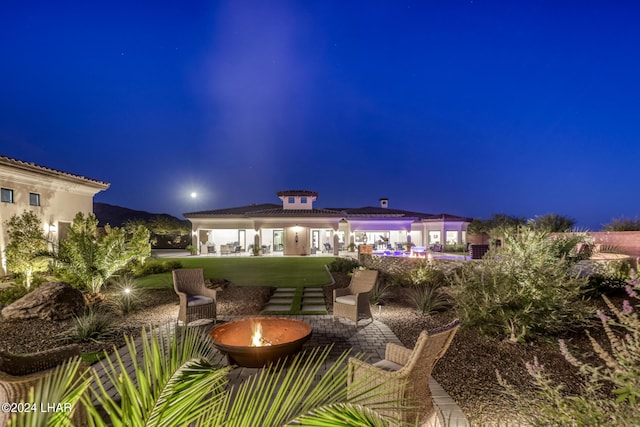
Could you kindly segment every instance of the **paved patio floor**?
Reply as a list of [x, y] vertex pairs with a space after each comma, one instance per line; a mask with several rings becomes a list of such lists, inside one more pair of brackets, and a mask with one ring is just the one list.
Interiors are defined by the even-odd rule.
[[[304, 345], [303, 349], [334, 344], [327, 362], [330, 363], [336, 360], [344, 351], [349, 350], [354, 354], [363, 353], [372, 363], [384, 358], [386, 343], [402, 344], [391, 330], [383, 323], [373, 320], [360, 320], [357, 329], [350, 320], [342, 319], [335, 319], [330, 315], [301, 315], [287, 317], [301, 320], [310, 324], [313, 330], [311, 338]], [[435, 380], [431, 377], [430, 386], [434, 401], [440, 410], [442, 419], [447, 420], [446, 425], [463, 427], [468, 425], [467, 419], [456, 403], [451, 399]], [[257, 373], [258, 369], [252, 368], [236, 367], [230, 372], [229, 377], [231, 384], [237, 384]], [[104, 380], [106, 376], [101, 366], [99, 362], [94, 367]], [[221, 353], [218, 360], [221, 365], [227, 365], [226, 358]], [[124, 360], [128, 371], [133, 368], [132, 360]], [[207, 330], [213, 328], [213, 323], [199, 326]], [[141, 340], [139, 337], [136, 343], [141, 355]], [[115, 394], [113, 387], [107, 387], [108, 393]], [[120, 350], [120, 354], [128, 358], [128, 352]], [[224, 321], [232, 321], [235, 317], [218, 319]], [[114, 354], [110, 358], [115, 359]]]

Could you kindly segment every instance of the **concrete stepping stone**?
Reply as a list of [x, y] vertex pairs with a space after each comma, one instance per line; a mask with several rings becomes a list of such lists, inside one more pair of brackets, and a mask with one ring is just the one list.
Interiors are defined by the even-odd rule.
[[[266, 306], [263, 309], [264, 312], [268, 312], [279, 311], [284, 312], [293, 310], [295, 307], [292, 306], [296, 295], [300, 290], [292, 288], [277, 288], [274, 292]], [[314, 288], [304, 288], [301, 295], [302, 299], [301, 304], [300, 311], [305, 312], [320, 312], [327, 313], [324, 297], [323, 289]]]
[[287, 304], [273, 304], [269, 303], [264, 307], [263, 311], [288, 311], [292, 310], [292, 306], [291, 303]]

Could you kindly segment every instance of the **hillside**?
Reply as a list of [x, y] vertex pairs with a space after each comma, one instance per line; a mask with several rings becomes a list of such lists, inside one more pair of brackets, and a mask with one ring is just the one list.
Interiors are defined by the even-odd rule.
[[165, 218], [171, 221], [177, 221], [183, 223], [190, 229], [190, 222], [168, 214], [160, 214], [126, 208], [105, 203], [98, 202], [94, 202], [93, 207], [94, 212], [99, 221], [99, 227], [108, 224], [113, 227], [115, 226], [119, 227], [128, 220], [135, 219], [141, 219], [147, 222], [158, 216]]

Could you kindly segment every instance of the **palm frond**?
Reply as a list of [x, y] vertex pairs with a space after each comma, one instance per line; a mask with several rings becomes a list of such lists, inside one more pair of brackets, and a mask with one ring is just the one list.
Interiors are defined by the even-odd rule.
[[8, 422], [9, 427], [37, 427], [41, 426], [60, 427], [66, 427], [73, 425], [72, 418], [77, 411], [84, 412], [81, 401], [91, 381], [91, 377], [84, 370], [84, 366], [78, 356], [60, 365], [53, 370], [50, 375], [44, 376], [29, 392], [29, 403], [35, 406], [33, 410], [20, 412]]
[[384, 427], [392, 425], [379, 414], [369, 408], [359, 405], [348, 403], [338, 403], [320, 407], [292, 421], [286, 426], [315, 427]]
[[[101, 363], [106, 375], [106, 382], [95, 372], [94, 379], [98, 390], [92, 390], [94, 397], [109, 416], [109, 424], [102, 419], [96, 408], [90, 408], [91, 419], [95, 426], [164, 426], [187, 425], [199, 418], [210, 403], [204, 396], [219, 394], [226, 383], [227, 368], [216, 368], [213, 364], [215, 350], [210, 340], [208, 340], [195, 328], [177, 328], [173, 331], [142, 330], [142, 354], [139, 355], [133, 338], [127, 337], [127, 350], [133, 363], [129, 373], [121, 355], [116, 352], [115, 362], [109, 359]], [[113, 384], [118, 396], [114, 398], [106, 392], [109, 383]]]
[[[281, 361], [274, 366], [262, 370], [236, 388], [231, 388], [227, 393], [216, 396], [211, 406], [196, 425], [201, 426], [223, 426], [227, 427], [262, 426], [282, 426], [294, 423], [328, 422], [335, 419], [344, 408], [344, 423], [353, 422], [345, 425], [384, 425], [385, 418], [360, 405], [352, 405], [347, 390], [347, 380], [348, 370], [346, 362], [350, 351], [345, 352], [323, 372], [332, 347], [318, 348], [295, 355], [289, 363]], [[360, 384], [362, 390], [355, 396], [360, 396], [373, 390]], [[358, 420], [369, 420], [363, 424], [358, 424]], [[384, 402], [392, 405], [399, 402]], [[324, 424], [335, 426], [344, 424]]]

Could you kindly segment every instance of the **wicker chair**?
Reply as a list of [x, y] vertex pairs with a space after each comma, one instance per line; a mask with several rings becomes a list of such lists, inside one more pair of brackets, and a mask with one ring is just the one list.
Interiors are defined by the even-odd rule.
[[349, 286], [345, 288], [341, 288], [333, 290], [333, 316], [349, 318], [357, 324], [359, 318], [359, 314], [363, 314], [372, 319], [369, 300], [369, 294], [376, 282], [378, 274], [377, 270], [356, 270], [353, 274]]
[[[55, 349], [23, 355], [16, 355], [0, 351], [0, 403], [16, 403], [29, 401], [29, 391], [41, 380], [52, 373], [55, 368], [71, 358], [80, 356], [81, 350], [79, 345], [74, 344]], [[80, 404], [75, 410], [72, 418], [75, 425], [87, 425], [87, 417], [85, 407]], [[12, 413], [0, 411], [0, 426], [6, 425]]]
[[180, 299], [180, 305], [178, 319], [185, 325], [193, 320], [202, 319], [211, 319], [215, 321], [216, 317], [216, 291], [206, 288], [202, 269], [179, 269], [173, 271], [173, 279], [174, 289]]
[[[371, 397], [364, 396], [363, 404], [372, 404], [395, 401], [401, 404], [403, 411], [399, 413], [391, 409], [378, 411], [386, 415], [392, 416], [412, 425], [418, 420], [422, 423], [432, 423], [439, 415], [433, 402], [429, 385], [429, 379], [433, 368], [437, 362], [446, 352], [460, 325], [460, 321], [456, 319], [445, 326], [434, 330], [421, 332], [413, 350], [389, 342], [386, 347], [385, 359], [371, 365], [358, 359], [349, 358], [349, 366], [348, 383], [365, 384], [369, 386], [384, 384], [381, 389], [371, 392]], [[357, 394], [357, 390], [352, 390], [351, 395]]]

